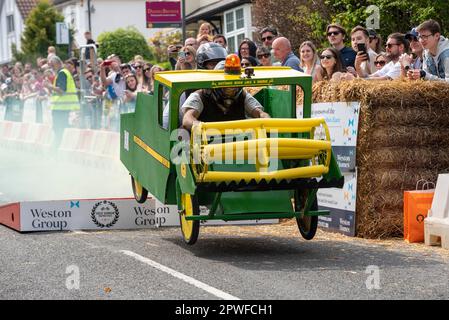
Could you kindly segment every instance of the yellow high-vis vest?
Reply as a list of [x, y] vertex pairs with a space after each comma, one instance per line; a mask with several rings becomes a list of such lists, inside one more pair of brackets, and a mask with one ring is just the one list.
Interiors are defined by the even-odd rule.
[[77, 93], [77, 89], [72, 75], [67, 69], [63, 68], [58, 73], [53, 82], [53, 86], [56, 86], [57, 80], [61, 71], [66, 75], [67, 82], [66, 87], [66, 93], [60, 94], [54, 91], [51, 97], [51, 110], [79, 110], [80, 106]]

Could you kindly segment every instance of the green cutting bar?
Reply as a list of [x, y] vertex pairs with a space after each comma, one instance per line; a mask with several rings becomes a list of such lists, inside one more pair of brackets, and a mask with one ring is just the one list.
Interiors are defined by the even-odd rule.
[[[274, 219], [289, 218], [300, 217], [302, 213], [300, 212], [293, 212], [291, 213], [264, 213], [256, 214], [258, 213], [247, 214], [217, 215], [211, 216], [207, 215], [203, 215], [189, 216], [185, 217], [186, 220], [204, 221], [209, 220], [214, 220], [235, 221], [240, 220], [263, 219]], [[305, 215], [310, 216], [321, 216], [330, 214], [330, 210], [319, 210], [317, 211], [310, 211]]]

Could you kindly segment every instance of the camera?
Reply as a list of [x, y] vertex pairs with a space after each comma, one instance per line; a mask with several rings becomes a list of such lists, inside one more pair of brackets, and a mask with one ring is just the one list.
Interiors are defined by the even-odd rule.
[[186, 55], [184, 51], [180, 51], [179, 53], [178, 51], [178, 58], [182, 58], [185, 59], [186, 57]]
[[366, 53], [366, 47], [365, 43], [357, 43], [357, 47], [359, 53], [360, 52]]
[[106, 60], [103, 62], [103, 66], [110, 66], [113, 62], [113, 60]]
[[[367, 54], [367, 49], [365, 43], [357, 43], [357, 46], [358, 52], [361, 52], [361, 54]], [[369, 60], [369, 55], [367, 55], [367, 59], [365, 60]]]

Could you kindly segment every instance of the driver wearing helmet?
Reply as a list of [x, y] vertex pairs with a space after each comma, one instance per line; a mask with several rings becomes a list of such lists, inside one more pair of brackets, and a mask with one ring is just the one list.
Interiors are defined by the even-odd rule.
[[[246, 92], [240, 87], [232, 87], [230, 88], [208, 89], [200, 89], [191, 94], [182, 105], [181, 110], [183, 115], [182, 124], [185, 129], [190, 130], [195, 122], [200, 121], [207, 122], [241, 120], [248, 117], [257, 118], [269, 118], [270, 116], [263, 111], [263, 107], [256, 99]], [[227, 52], [223, 47], [214, 43], [202, 44], [198, 50], [197, 57], [197, 63], [199, 68], [209, 69], [213, 65], [215, 70], [223, 70]], [[206, 47], [201, 50], [204, 45]]]

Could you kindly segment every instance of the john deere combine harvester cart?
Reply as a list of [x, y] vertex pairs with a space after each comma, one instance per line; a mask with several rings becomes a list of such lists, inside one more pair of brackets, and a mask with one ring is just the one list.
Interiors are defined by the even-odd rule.
[[[121, 115], [121, 160], [130, 172], [134, 194], [137, 202], [144, 202], [149, 192], [164, 204], [178, 204], [182, 234], [186, 244], [194, 244], [198, 238], [200, 221], [213, 220], [229, 221], [286, 218], [296, 218], [300, 233], [306, 239], [312, 239], [317, 231], [318, 215], [328, 215], [328, 211], [318, 211], [316, 194], [319, 188], [342, 187], [344, 181], [333, 155], [328, 127], [323, 118], [311, 118], [311, 77], [289, 68], [279, 67], [267, 68], [254, 68], [254, 75], [248, 79], [245, 74], [229, 75], [222, 71], [177, 71], [157, 73], [155, 80], [155, 90], [153, 95], [138, 93], [136, 112]], [[179, 117], [179, 103], [182, 93], [188, 90], [221, 88], [222, 87], [263, 87], [255, 96], [272, 118], [219, 122], [201, 122], [193, 127], [188, 135], [176, 131], [181, 125]], [[296, 119], [296, 86], [303, 90], [303, 119]], [[164, 108], [169, 121], [164, 125]], [[200, 207], [209, 209], [200, 211]]]

